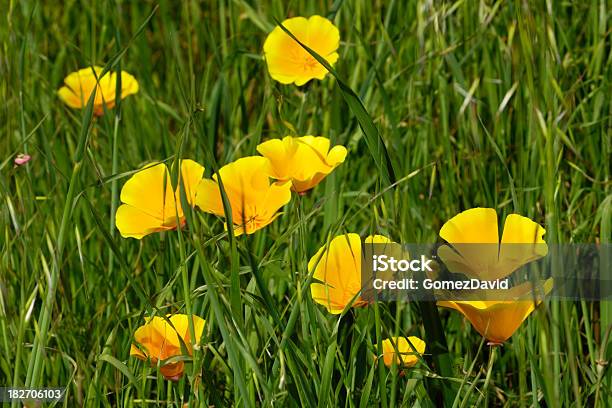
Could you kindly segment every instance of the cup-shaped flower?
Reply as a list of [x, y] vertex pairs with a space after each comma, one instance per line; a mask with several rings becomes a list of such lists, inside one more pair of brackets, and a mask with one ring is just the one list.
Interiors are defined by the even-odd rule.
[[382, 347], [383, 351], [382, 355], [383, 361], [386, 366], [391, 367], [395, 358], [395, 362], [398, 366], [407, 367], [413, 367], [419, 361], [419, 357], [424, 353], [426, 344], [423, 340], [415, 336], [409, 336], [408, 338], [404, 337], [394, 337], [386, 339], [382, 341]]
[[[62, 101], [72, 108], [85, 108], [94, 89], [96, 89], [96, 94], [94, 100], [94, 114], [99, 116], [104, 114], [104, 107], [111, 109], [115, 106], [117, 97], [116, 92], [117, 73], [113, 72], [107, 72], [100, 78], [103, 69], [98, 66], [83, 68], [78, 71], [70, 73], [64, 80], [64, 85], [58, 91], [58, 95]], [[138, 92], [139, 85], [136, 79], [130, 74], [121, 70], [121, 99]]]
[[[231, 215], [234, 226], [234, 235], [251, 234], [273, 222], [281, 214], [277, 211], [291, 200], [291, 182], [271, 182], [268, 172], [269, 163], [266, 158], [258, 156], [251, 156], [239, 159], [220, 168], [218, 173], [231, 208]], [[220, 186], [219, 186], [217, 172], [209, 179], [203, 179], [197, 189], [196, 204], [202, 210], [220, 216], [225, 216]]]
[[292, 190], [301, 193], [308, 191], [317, 185], [332, 171], [345, 160], [348, 151], [344, 146], [338, 145], [330, 149], [330, 140], [324, 137], [316, 136], [295, 137], [287, 136], [282, 139], [272, 139], [258, 145], [256, 150], [270, 161], [270, 173], [272, 177], [281, 181], [292, 180]]
[[[164, 364], [164, 361], [170, 358], [185, 355], [184, 350], [190, 357], [192, 353], [192, 344], [189, 325], [189, 316], [184, 314], [176, 314], [165, 317], [155, 316], [147, 318], [145, 324], [137, 329], [134, 334], [135, 344], [131, 344], [130, 355], [143, 360], [149, 360], [152, 366], [156, 366], [161, 361], [160, 372], [166, 379], [176, 381], [183, 375], [184, 367], [184, 361], [177, 361]], [[199, 342], [204, 328], [205, 320], [192, 314], [195, 337], [194, 344]]]
[[501, 242], [498, 236], [498, 223], [496, 211], [491, 208], [474, 208], [465, 211], [455, 216], [444, 224], [440, 231], [440, 237], [453, 246], [442, 245], [438, 250], [438, 255], [451, 272], [462, 273], [471, 278], [483, 280], [493, 280], [505, 278], [520, 267], [546, 255], [548, 250], [547, 246], [542, 237], [546, 230], [530, 219], [517, 214], [511, 214], [506, 217]]
[[[263, 50], [269, 73], [273, 79], [283, 84], [289, 84], [294, 83], [299, 86], [303, 85], [312, 79], [323, 79], [328, 72], [326, 68], [322, 65], [307, 51], [284, 31], [281, 27], [277, 25], [267, 37], [264, 43]], [[339, 58], [338, 50], [340, 38], [338, 29], [332, 22], [325, 18], [314, 14], [311, 18], [300, 17], [288, 18], [281, 24], [301, 42], [315, 52], [333, 66]]]
[[[308, 262], [308, 270], [313, 273], [313, 282], [310, 286], [311, 294], [314, 301], [323, 306], [332, 314], [341, 314], [347, 306], [357, 307], [366, 306], [366, 301], [359, 295], [362, 288], [361, 274], [362, 256], [362, 248], [360, 236], [354, 233], [349, 233], [334, 237], [329, 243], [320, 248]], [[391, 241], [386, 237], [378, 235], [366, 237], [365, 243], [390, 243]]]
[[125, 238], [129, 237], [140, 239], [151, 233], [175, 229], [180, 225], [184, 225], [185, 219], [181, 204], [180, 189], [184, 187], [186, 200], [192, 207], [195, 203], [196, 189], [203, 176], [204, 168], [193, 160], [185, 159], [181, 161], [181, 173], [177, 189], [173, 188], [170, 175], [167, 166], [162, 163], [151, 164], [134, 174], [123, 186], [120, 197], [123, 204], [118, 208], [115, 215], [116, 225], [121, 234]]
[[458, 301], [437, 301], [439, 306], [455, 309], [465, 316], [476, 330], [493, 345], [501, 344], [511, 337], [524, 321], [542, 301], [544, 296], [552, 290], [553, 280], [549, 279], [538, 283], [526, 282], [510, 289], [508, 293], [502, 296], [506, 299], [512, 297], [517, 300]]

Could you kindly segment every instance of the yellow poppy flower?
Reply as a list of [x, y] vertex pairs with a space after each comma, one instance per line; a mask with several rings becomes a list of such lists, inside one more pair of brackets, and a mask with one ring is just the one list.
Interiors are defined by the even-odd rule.
[[181, 183], [173, 191], [169, 172], [165, 164], [159, 163], [146, 166], [131, 177], [123, 186], [120, 197], [123, 204], [118, 208], [115, 217], [117, 227], [123, 237], [130, 237], [140, 239], [151, 233], [175, 229], [185, 222], [184, 214], [180, 203], [179, 187], [184, 185], [186, 198], [190, 205], [195, 205], [196, 187], [203, 178], [204, 168], [193, 160], [186, 159], [181, 161]]
[[[322, 65], [298, 43], [285, 32], [281, 27], [277, 26], [266, 38], [263, 49], [269, 73], [273, 79], [283, 84], [289, 84], [294, 83], [299, 86], [303, 85], [312, 79], [323, 79], [328, 72], [326, 68]], [[329, 20], [318, 15], [314, 15], [309, 18], [301, 17], [290, 18], [283, 21], [282, 25], [300, 41], [321, 56], [333, 67], [339, 56], [337, 52], [340, 39], [338, 28]]]
[[413, 367], [419, 360], [419, 356], [423, 354], [425, 350], [426, 344], [423, 340], [415, 336], [407, 337], [393, 337], [382, 341], [383, 354], [382, 355], [383, 361], [386, 366], [391, 367], [394, 359], [396, 364], [405, 367]]
[[460, 213], [444, 224], [440, 231], [440, 236], [453, 247], [441, 246], [438, 250], [438, 255], [451, 272], [464, 274], [471, 278], [486, 280], [493, 280], [505, 278], [521, 266], [547, 255], [547, 246], [542, 237], [546, 230], [528, 218], [515, 214], [511, 214], [506, 217], [501, 242], [498, 237], [498, 223], [496, 211], [491, 208], [475, 208]]
[[539, 290], [535, 290], [533, 282], [527, 282], [512, 288], [507, 296], [515, 298], [519, 300], [473, 301], [437, 301], [439, 306], [455, 309], [464, 315], [470, 322], [475, 329], [493, 345], [501, 344], [511, 337], [524, 321], [542, 301], [543, 296], [549, 293], [553, 286], [553, 280], [549, 279], [544, 282], [538, 282]]
[[[349, 233], [334, 237], [329, 244], [321, 247], [308, 263], [309, 272], [313, 271], [313, 279], [319, 282], [313, 282], [310, 286], [312, 298], [315, 302], [324, 306], [331, 314], [340, 314], [349, 305], [356, 307], [366, 306], [366, 302], [359, 295], [361, 288], [361, 265], [362, 257], [361, 240], [358, 234]], [[366, 238], [365, 243], [391, 243], [389, 239], [383, 236], [375, 235]]]
[[[287, 182], [283, 183], [277, 182], [271, 183], [268, 173], [269, 162], [265, 157], [252, 156], [239, 159], [222, 167], [219, 172], [224, 189], [230, 203], [235, 235], [240, 235], [245, 232], [251, 234], [269, 224], [279, 216], [278, 210], [291, 200], [291, 184]], [[220, 216], [225, 216], [220, 189], [217, 180], [217, 173], [210, 179], [203, 179], [197, 189], [196, 204], [201, 210]]]
[[[144, 325], [138, 328], [134, 334], [134, 338], [137, 344], [131, 344], [130, 355], [143, 360], [150, 360], [151, 366], [156, 366], [159, 361], [163, 361], [175, 356], [182, 356], [181, 341], [191, 357], [192, 349], [189, 326], [189, 316], [184, 314], [176, 314], [174, 315], [166, 315], [171, 324], [165, 319], [159, 316], [149, 317]], [[166, 379], [176, 381], [183, 375], [184, 367], [183, 361], [180, 361], [166, 364], [160, 367], [160, 371]], [[205, 320], [197, 316], [193, 315], [193, 321], [195, 337], [195, 343], [199, 342], [204, 328]]]
[[295, 137], [287, 136], [282, 139], [272, 139], [258, 145], [256, 150], [270, 161], [270, 173], [272, 177], [281, 181], [292, 180], [292, 190], [301, 193], [306, 192], [314, 187], [319, 183], [332, 171], [345, 160], [347, 153], [346, 147], [340, 145], [334, 146], [330, 151], [330, 142], [329, 138], [311, 136]]
[[[58, 90], [58, 95], [62, 101], [72, 108], [84, 108], [87, 104], [90, 96], [97, 85], [94, 103], [94, 114], [99, 116], [104, 114], [104, 104], [108, 110], [115, 106], [116, 96], [116, 86], [117, 74], [114, 72], [107, 72], [104, 76], [100, 77], [103, 69], [97, 66], [82, 69], [68, 75], [64, 80], [65, 85]], [[123, 99], [128, 96], [137, 93], [139, 89], [138, 81], [131, 75], [125, 71], [121, 71], [121, 98]]]

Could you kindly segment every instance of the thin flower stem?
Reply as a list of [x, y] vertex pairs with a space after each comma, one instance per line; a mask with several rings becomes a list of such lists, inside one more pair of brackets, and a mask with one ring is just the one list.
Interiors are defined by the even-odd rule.
[[479, 397], [479, 398], [474, 406], [487, 406], [486, 402], [481, 405], [482, 398], [487, 398], [488, 393], [487, 392], [491, 378], [493, 365], [495, 360], [496, 355], [498, 346], [494, 345], [495, 346], [491, 346], [490, 351], [489, 359], [485, 381], [483, 385], [482, 392]]

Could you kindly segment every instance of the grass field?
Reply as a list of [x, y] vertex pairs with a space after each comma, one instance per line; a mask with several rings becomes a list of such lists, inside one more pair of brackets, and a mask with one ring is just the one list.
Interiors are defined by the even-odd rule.
[[[501, 218], [518, 212], [545, 227], [547, 243], [610, 243], [612, 236], [612, 103], [611, 2], [607, 1], [314, 1], [87, 1], [45, 2], [0, 0], [0, 380], [0, 387], [67, 387], [66, 398], [56, 406], [227, 406], [460, 407], [479, 406], [606, 407], [612, 405], [611, 346], [612, 302], [545, 300], [502, 347], [491, 347], [460, 313], [425, 302], [379, 303], [333, 315], [311, 299], [308, 260], [334, 236], [350, 232], [363, 236], [380, 233], [398, 242], [437, 243], [441, 225], [464, 209], [493, 207]], [[307, 195], [293, 195], [278, 219], [253, 234], [235, 237], [224, 230], [224, 219], [185, 205], [186, 226], [136, 239], [121, 237], [114, 221], [122, 185], [144, 164], [163, 160], [170, 166], [185, 157], [204, 165], [206, 178], [223, 165], [256, 153], [259, 142], [288, 135], [321, 135], [348, 149], [347, 159]], [[338, 27], [341, 41], [334, 73], [301, 86], [280, 84], [270, 77], [262, 51], [267, 34], [288, 16], [324, 15]], [[150, 316], [177, 312], [197, 315], [206, 320], [203, 335], [191, 354], [173, 360], [185, 362], [185, 374], [178, 382], [165, 380], [159, 369], [129, 355], [136, 329]], [[69, 73], [94, 65], [130, 72], [139, 83], [139, 91], [100, 116], [66, 106], [56, 93]], [[387, 367], [374, 358], [383, 338], [409, 335], [423, 338], [428, 345], [422, 359], [412, 368]], [[13, 164], [20, 152], [32, 157], [26, 165]]]

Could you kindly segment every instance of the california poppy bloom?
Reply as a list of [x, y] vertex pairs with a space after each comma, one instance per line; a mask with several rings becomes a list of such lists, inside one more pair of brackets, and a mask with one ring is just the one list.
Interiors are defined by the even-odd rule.
[[[313, 279], [318, 282], [312, 282], [310, 286], [312, 299], [326, 308], [331, 314], [340, 314], [349, 304], [353, 307], [366, 306], [366, 301], [359, 295], [362, 287], [361, 280], [361, 269], [362, 255], [361, 240], [358, 234], [349, 233], [334, 237], [328, 244], [321, 247], [308, 263], [309, 272], [313, 271]], [[378, 235], [366, 237], [365, 243], [391, 243], [388, 238]]]
[[549, 279], [544, 282], [539, 282], [537, 289], [532, 282], [527, 282], [509, 289], [508, 297], [514, 297], [518, 300], [474, 301], [437, 301], [439, 306], [455, 309], [466, 317], [477, 331], [488, 340], [490, 345], [498, 345], [503, 343], [512, 336], [522, 323], [542, 301], [543, 296], [547, 294], [552, 290], [553, 280]]
[[[152, 366], [156, 366], [159, 361], [163, 362], [169, 358], [184, 355], [181, 346], [185, 347], [187, 354], [192, 356], [192, 342], [190, 337], [189, 316], [184, 314], [167, 315], [166, 319], [160, 316], [148, 317], [144, 325], [138, 328], [134, 334], [135, 344], [131, 344], [130, 355], [143, 360], [149, 360]], [[161, 365], [160, 370], [161, 374], [168, 380], [177, 381], [184, 373], [184, 361], [179, 361]], [[193, 321], [195, 337], [195, 343], [199, 342], [204, 328], [205, 320], [193, 314]]]
[[393, 337], [382, 341], [383, 354], [382, 355], [383, 361], [386, 366], [391, 367], [394, 360], [397, 365], [405, 367], [413, 367], [419, 360], [419, 356], [423, 354], [425, 350], [426, 344], [423, 340], [415, 336], [411, 336], [409, 337]]
[[[312, 79], [323, 79], [328, 72], [326, 68], [322, 65], [307, 51], [278, 25], [266, 38], [263, 49], [269, 73], [273, 79], [283, 84], [289, 84], [294, 83], [299, 86], [303, 85]], [[339, 58], [338, 50], [340, 38], [338, 29], [332, 22], [325, 18], [314, 14], [311, 18], [299, 17], [290, 18], [283, 21], [282, 25], [300, 41], [318, 54], [333, 66]]]
[[522, 266], [546, 255], [548, 250], [547, 246], [542, 237], [545, 233], [545, 229], [538, 224], [526, 217], [516, 214], [511, 214], [506, 217], [502, 236], [500, 244], [498, 232], [498, 223], [496, 211], [491, 208], [473, 208], [460, 213], [452, 218], [443, 225], [439, 235], [453, 247], [441, 246], [438, 250], [438, 255], [451, 272], [462, 273], [471, 278], [483, 280], [494, 280], [504, 278]]
[[[108, 109], [112, 109], [115, 105], [117, 96], [116, 89], [117, 74], [114, 72], [108, 72], [100, 78], [103, 68], [98, 66], [81, 69], [68, 75], [64, 80], [65, 85], [58, 90], [58, 95], [62, 101], [72, 108], [85, 108], [93, 91], [97, 86], [94, 104], [94, 114], [100, 116], [104, 114], [104, 106]], [[121, 99], [138, 92], [139, 88], [137, 80], [131, 75], [125, 71], [121, 71]]]
[[123, 186], [120, 197], [123, 204], [118, 208], [115, 216], [117, 227], [123, 237], [129, 237], [140, 239], [151, 233], [175, 229], [180, 225], [184, 224], [185, 220], [180, 201], [180, 190], [181, 186], [185, 188], [185, 195], [189, 204], [194, 206], [196, 195], [196, 187], [202, 179], [205, 168], [192, 160], [181, 160], [181, 177], [179, 185], [175, 190], [172, 186], [169, 172], [165, 164], [161, 163], [151, 164], [134, 174]]
[[270, 173], [272, 177], [281, 181], [291, 180], [293, 190], [299, 193], [307, 192], [319, 183], [332, 171], [346, 159], [347, 149], [340, 145], [334, 146], [330, 151], [330, 140], [324, 137], [314, 136], [293, 137], [287, 136], [282, 139], [272, 139], [258, 145], [256, 150], [270, 161]]
[[[218, 173], [231, 207], [231, 213], [235, 235], [251, 234], [273, 222], [281, 214], [277, 211], [291, 200], [291, 184], [287, 182], [271, 182], [268, 170], [269, 162], [265, 157], [252, 156], [239, 159], [220, 168]], [[202, 210], [220, 216], [225, 216], [220, 188], [216, 172], [211, 179], [203, 179], [197, 189], [196, 204]]]

